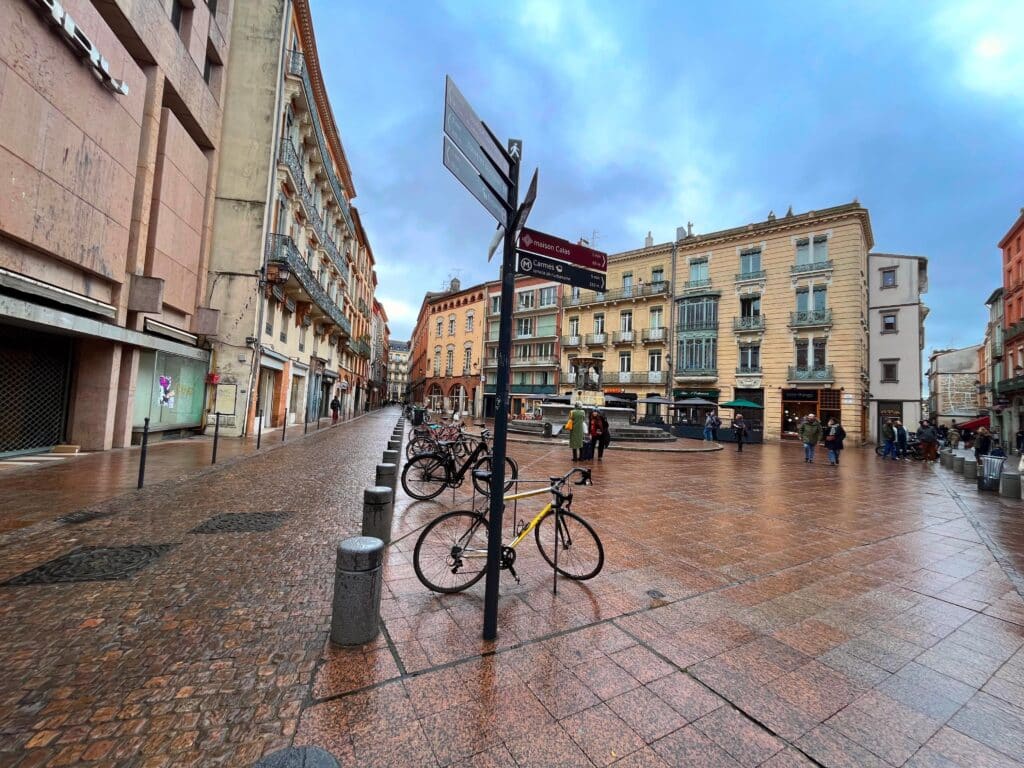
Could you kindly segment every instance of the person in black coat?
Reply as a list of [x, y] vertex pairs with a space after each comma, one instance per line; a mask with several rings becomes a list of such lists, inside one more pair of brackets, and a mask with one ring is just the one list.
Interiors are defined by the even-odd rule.
[[747, 425], [741, 413], [737, 413], [732, 422], [732, 426], [737, 446], [737, 451], [742, 453], [742, 447], [748, 432]]
[[846, 434], [844, 429], [836, 418], [830, 418], [824, 432], [824, 443], [828, 451], [829, 465], [838, 465], [840, 454], [843, 449], [843, 444]]
[[[595, 441], [598, 461], [602, 460], [604, 451], [610, 443], [611, 439], [609, 423], [607, 419], [600, 409], [595, 409], [592, 420], [592, 437]], [[599, 431], [595, 438], [593, 432], [593, 426], [596, 419]]]
[[987, 429], [983, 427], [977, 431], [974, 445], [975, 459], [980, 464], [981, 457], [990, 454], [992, 447], [992, 440], [991, 435]]

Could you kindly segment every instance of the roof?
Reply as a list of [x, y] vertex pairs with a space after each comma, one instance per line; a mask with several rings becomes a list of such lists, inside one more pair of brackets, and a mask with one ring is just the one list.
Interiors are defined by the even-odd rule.
[[906, 259], [915, 260], [926, 263], [928, 261], [927, 257], [921, 256], [902, 254], [875, 252], [869, 253], [869, 257], [880, 257], [885, 258]]
[[998, 244], [998, 248], [1005, 248], [1009, 241], [1018, 230], [1024, 226], [1024, 206], [1020, 210], [1020, 214], [1014, 223]]
[[986, 305], [990, 305], [996, 302], [1002, 297], [1003, 293], [1003, 288], [999, 287], [993, 291], [993, 292], [985, 302]]
[[411, 342], [407, 341], [401, 341], [389, 340], [389, 351], [408, 352], [411, 348]]

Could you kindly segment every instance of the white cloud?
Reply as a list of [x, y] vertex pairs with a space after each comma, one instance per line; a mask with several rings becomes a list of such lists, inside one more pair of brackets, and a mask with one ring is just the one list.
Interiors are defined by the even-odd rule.
[[[401, 299], [388, 295], [377, 295], [377, 300], [381, 302], [388, 317], [389, 325], [394, 336], [398, 331], [408, 332], [415, 324], [419, 310], [419, 305], [413, 305]], [[407, 340], [402, 333], [395, 337], [401, 340]]]
[[968, 89], [991, 97], [1004, 98], [1023, 104], [1021, 85], [1024, 81], [1024, 48], [1014, 42], [1024, 27], [1024, 4], [1018, 0], [958, 0], [948, 3], [932, 17], [931, 27], [938, 41], [947, 49], [946, 53], [954, 64], [954, 72], [959, 82]]

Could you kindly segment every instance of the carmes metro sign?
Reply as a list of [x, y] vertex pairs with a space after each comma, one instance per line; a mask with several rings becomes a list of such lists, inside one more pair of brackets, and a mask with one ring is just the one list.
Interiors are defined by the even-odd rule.
[[104, 86], [112, 92], [124, 95], [128, 95], [129, 87], [124, 81], [113, 78], [109, 71], [109, 63], [97, 48], [57, 0], [29, 0], [44, 16], [74, 52], [81, 56], [85, 64], [90, 67]]

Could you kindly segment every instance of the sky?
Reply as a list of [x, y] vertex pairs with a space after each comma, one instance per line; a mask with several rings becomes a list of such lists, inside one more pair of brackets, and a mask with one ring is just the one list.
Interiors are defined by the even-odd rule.
[[444, 78], [449, 75], [498, 137], [523, 140], [523, 185], [537, 166], [541, 183], [529, 226], [573, 240], [596, 237], [596, 248], [611, 253], [642, 247], [647, 231], [661, 244], [690, 220], [698, 234], [764, 220], [770, 210], [803, 212], [858, 200], [870, 211], [876, 250], [929, 257], [926, 350], [980, 343], [988, 314], [983, 302], [1001, 282], [998, 242], [1019, 215], [1024, 195], [1024, 0], [826, 1], [606, 2], [534, 0], [496, 2], [311, 0], [321, 66], [354, 179], [358, 206], [377, 262], [378, 290], [394, 339], [409, 339], [425, 290], [440, 290], [453, 275], [465, 286], [497, 277], [496, 263], [485, 260], [496, 222], [442, 165]]

